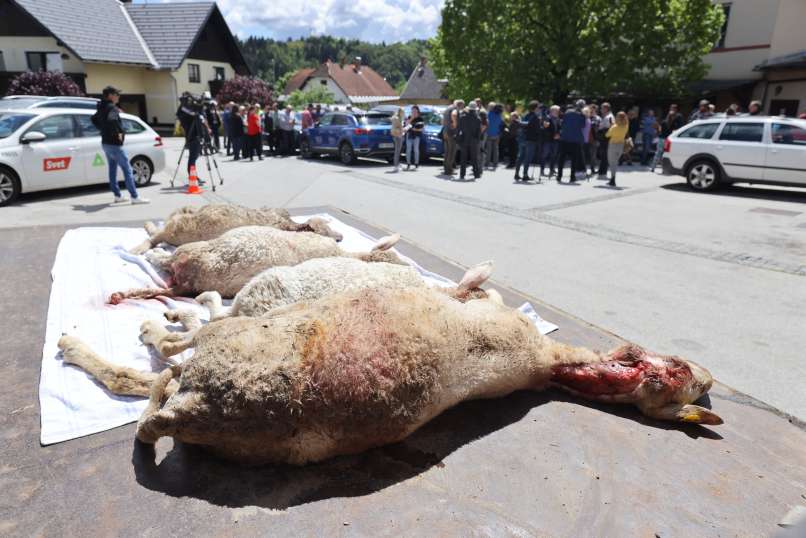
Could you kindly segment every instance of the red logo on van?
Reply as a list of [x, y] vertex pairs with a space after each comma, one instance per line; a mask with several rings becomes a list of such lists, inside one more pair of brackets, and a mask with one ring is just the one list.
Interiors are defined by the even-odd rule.
[[43, 164], [43, 171], [49, 171], [68, 170], [72, 157], [62, 157], [60, 158], [52, 158], [44, 159]]

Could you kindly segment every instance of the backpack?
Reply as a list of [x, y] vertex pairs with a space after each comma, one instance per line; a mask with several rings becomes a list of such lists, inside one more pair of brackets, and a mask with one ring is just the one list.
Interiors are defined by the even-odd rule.
[[101, 115], [101, 111], [99, 108], [91, 117], [91, 123], [99, 130], [103, 129], [102, 128], [103, 121]]

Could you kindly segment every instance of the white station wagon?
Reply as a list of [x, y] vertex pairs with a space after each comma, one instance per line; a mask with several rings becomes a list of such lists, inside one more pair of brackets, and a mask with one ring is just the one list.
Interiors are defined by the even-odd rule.
[[[101, 146], [100, 133], [90, 120], [95, 111], [73, 108], [34, 108], [30, 109], [0, 109], [0, 207], [10, 203], [21, 193], [108, 182], [108, 164]], [[129, 156], [135, 181], [138, 186], [147, 185], [151, 180], [153, 175], [165, 168], [165, 157], [162, 139], [150, 127], [136, 116], [120, 114], [126, 134], [124, 148]], [[123, 181], [122, 171], [118, 170], [118, 180]]]
[[717, 117], [693, 122], [674, 132], [665, 142], [663, 164], [664, 173], [684, 176], [691, 189], [704, 191], [714, 189], [723, 184], [742, 182], [806, 187], [806, 120], [778, 117], [754, 116]]

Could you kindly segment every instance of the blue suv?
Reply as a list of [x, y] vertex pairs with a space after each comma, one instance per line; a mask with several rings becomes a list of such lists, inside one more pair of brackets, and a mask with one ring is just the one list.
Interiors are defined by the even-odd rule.
[[394, 142], [390, 132], [391, 124], [389, 115], [375, 113], [359, 114], [348, 112], [329, 112], [324, 115], [315, 126], [304, 130], [301, 136], [300, 149], [303, 158], [311, 158], [323, 154], [336, 154], [341, 162], [347, 165], [354, 164], [359, 157], [379, 157], [391, 160], [394, 153]]

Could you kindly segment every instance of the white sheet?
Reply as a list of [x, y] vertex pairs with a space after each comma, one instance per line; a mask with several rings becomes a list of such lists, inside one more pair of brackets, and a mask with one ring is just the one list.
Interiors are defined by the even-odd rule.
[[[41, 443], [47, 445], [107, 430], [137, 420], [146, 406], [144, 398], [116, 396], [110, 393], [79, 368], [63, 365], [56, 345], [63, 332], [78, 337], [108, 361], [139, 369], [159, 371], [163, 366], [139, 340], [139, 325], [147, 319], [162, 319], [163, 312], [179, 307], [197, 309], [202, 319], [207, 319], [207, 311], [190, 299], [155, 299], [144, 301], [125, 301], [118, 305], [107, 305], [106, 301], [112, 292], [139, 287], [165, 287], [162, 277], [142, 257], [129, 254], [126, 250], [142, 242], [146, 237], [143, 229], [87, 227], [68, 231], [59, 244], [52, 272], [53, 283], [50, 298], [40, 383]], [[328, 215], [317, 215], [328, 220], [331, 226], [345, 235], [341, 245], [346, 251], [367, 251], [376, 239]], [[535, 324], [544, 335], [558, 327], [542, 319], [529, 303], [519, 307]], [[412, 260], [407, 259], [430, 284], [444, 286], [456, 285], [447, 278], [427, 271]], [[191, 349], [182, 354], [183, 359], [193, 354]], [[304, 221], [311, 215], [296, 218]]]

